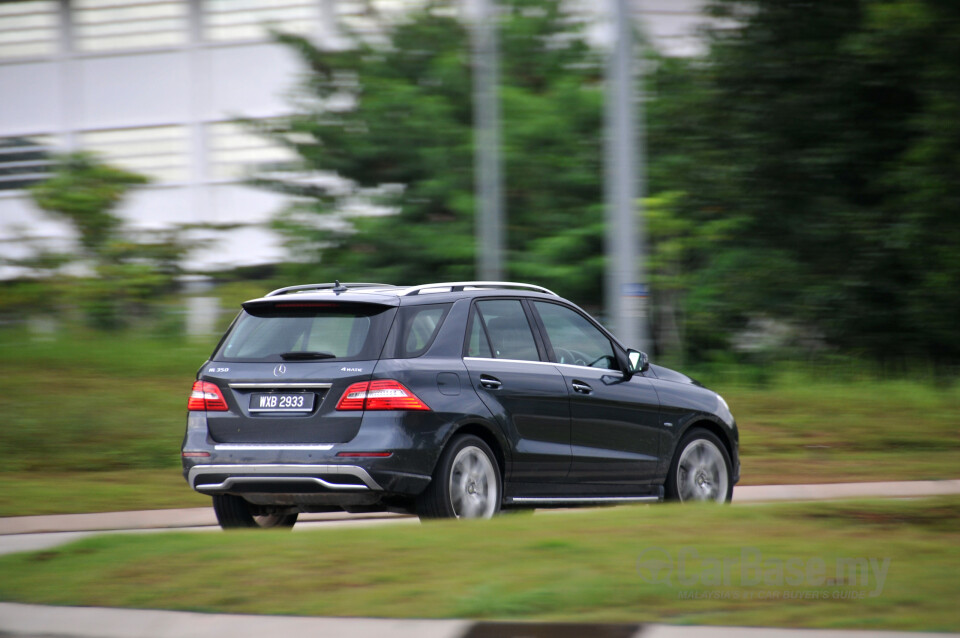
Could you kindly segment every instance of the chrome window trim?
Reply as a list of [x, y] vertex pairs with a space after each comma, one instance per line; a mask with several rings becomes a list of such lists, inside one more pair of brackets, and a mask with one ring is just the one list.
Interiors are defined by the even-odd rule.
[[604, 368], [600, 368], [571, 364], [567, 364], [544, 361], [519, 360], [502, 358], [474, 357], [463, 357], [463, 361], [486, 361], [501, 362], [518, 363], [540, 365], [545, 365], [557, 367], [571, 368], [579, 370], [588, 370], [607, 374], [623, 376], [623, 372], [619, 370]]

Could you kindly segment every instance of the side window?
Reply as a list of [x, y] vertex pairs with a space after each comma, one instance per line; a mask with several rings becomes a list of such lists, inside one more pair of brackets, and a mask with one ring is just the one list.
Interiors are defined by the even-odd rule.
[[479, 312], [475, 311], [471, 314], [469, 336], [466, 356], [475, 357], [492, 358], [493, 356]]
[[422, 355], [432, 343], [449, 308], [449, 304], [436, 305], [410, 306], [401, 309], [400, 319], [402, 328], [398, 357], [403, 358], [410, 358]]
[[575, 311], [557, 304], [535, 301], [534, 305], [542, 321], [558, 363], [587, 366], [609, 369], [619, 369], [610, 340], [585, 318]]
[[[488, 300], [475, 303], [477, 310], [475, 324], [483, 323], [489, 338], [488, 350], [492, 350], [493, 357], [497, 358], [536, 361], [540, 360], [533, 334], [520, 300]], [[482, 340], [478, 336], [478, 344], [483, 344]]]

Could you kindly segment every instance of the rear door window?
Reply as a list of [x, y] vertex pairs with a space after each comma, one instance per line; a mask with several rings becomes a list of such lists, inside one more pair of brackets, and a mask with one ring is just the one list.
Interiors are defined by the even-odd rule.
[[486, 331], [479, 313], [475, 311], [471, 316], [469, 333], [466, 351], [466, 356], [470, 357], [489, 358], [493, 358], [492, 351], [486, 333]]
[[[492, 351], [493, 358], [536, 361], [540, 358], [532, 331], [520, 300], [485, 300], [476, 302], [476, 308], [470, 339], [469, 354], [474, 343], [473, 334], [474, 330], [484, 330], [484, 335], [477, 335], [477, 352]], [[480, 327], [473, 327], [479, 323]]]
[[214, 360], [235, 361], [275, 361], [337, 359], [375, 359], [385, 339], [384, 329], [394, 308], [370, 304], [345, 304], [323, 303], [312, 304], [305, 302], [268, 304], [246, 308], [238, 319], [214, 356]]

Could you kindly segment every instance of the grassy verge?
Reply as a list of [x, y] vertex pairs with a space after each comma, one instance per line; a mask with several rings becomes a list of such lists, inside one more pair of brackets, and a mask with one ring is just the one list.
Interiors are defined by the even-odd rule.
[[[958, 631], [960, 623], [956, 610], [956, 566], [960, 552], [960, 497], [910, 501], [876, 501], [732, 507], [655, 506], [503, 517], [493, 521], [321, 530], [300, 533], [268, 532], [100, 536], [49, 551], [0, 557], [0, 600], [38, 603], [158, 608], [220, 612], [313, 615], [605, 621], [653, 621], [673, 623]], [[837, 562], [851, 561], [837, 574]]]
[[197, 506], [210, 502], [188, 489], [179, 472], [179, 444], [183, 435], [186, 399], [196, 370], [210, 352], [211, 344], [137, 336], [76, 333], [56, 340], [36, 339], [21, 331], [0, 331], [0, 413], [3, 417], [0, 440], [0, 516]]
[[24, 476], [11, 473], [0, 473], [0, 514], [9, 516], [22, 515], [64, 514], [113, 511], [197, 507], [210, 507], [211, 499], [190, 489], [180, 473], [176, 469], [123, 470], [110, 472], [80, 472], [48, 473]]
[[[180, 338], [159, 339], [133, 334], [70, 333], [56, 339], [39, 340], [23, 331], [0, 330], [0, 491], [0, 516], [135, 508], [185, 507], [208, 502], [182, 487], [178, 453], [184, 425], [186, 399], [196, 370], [211, 351], [215, 338], [191, 342]], [[784, 370], [756, 386], [742, 378], [714, 373], [708, 383], [726, 397], [741, 427], [742, 484], [958, 478], [960, 463], [960, 385], [935, 386], [931, 381], [883, 381], [845, 376], [839, 379]]]
[[724, 395], [737, 419], [740, 431], [743, 474], [742, 484], [767, 484], [959, 478], [960, 463], [960, 385], [939, 386], [929, 381], [817, 378], [811, 375], [786, 372], [764, 387], [733, 384], [726, 387], [721, 377], [711, 386]]

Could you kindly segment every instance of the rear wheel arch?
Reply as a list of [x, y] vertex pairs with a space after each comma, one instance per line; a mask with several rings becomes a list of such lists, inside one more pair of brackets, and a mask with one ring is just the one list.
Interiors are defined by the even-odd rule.
[[502, 483], [505, 478], [505, 456], [503, 446], [499, 438], [488, 426], [472, 422], [463, 425], [457, 428], [452, 429], [444, 444], [444, 449], [456, 437], [462, 435], [472, 435], [478, 437], [486, 443], [494, 454], [496, 459]]
[[503, 489], [502, 473], [497, 469], [497, 454], [484, 438], [467, 432], [462, 427], [452, 436], [444, 447], [433, 473], [432, 480], [416, 499], [415, 510], [421, 520], [441, 518], [489, 518], [497, 514], [501, 508]]

